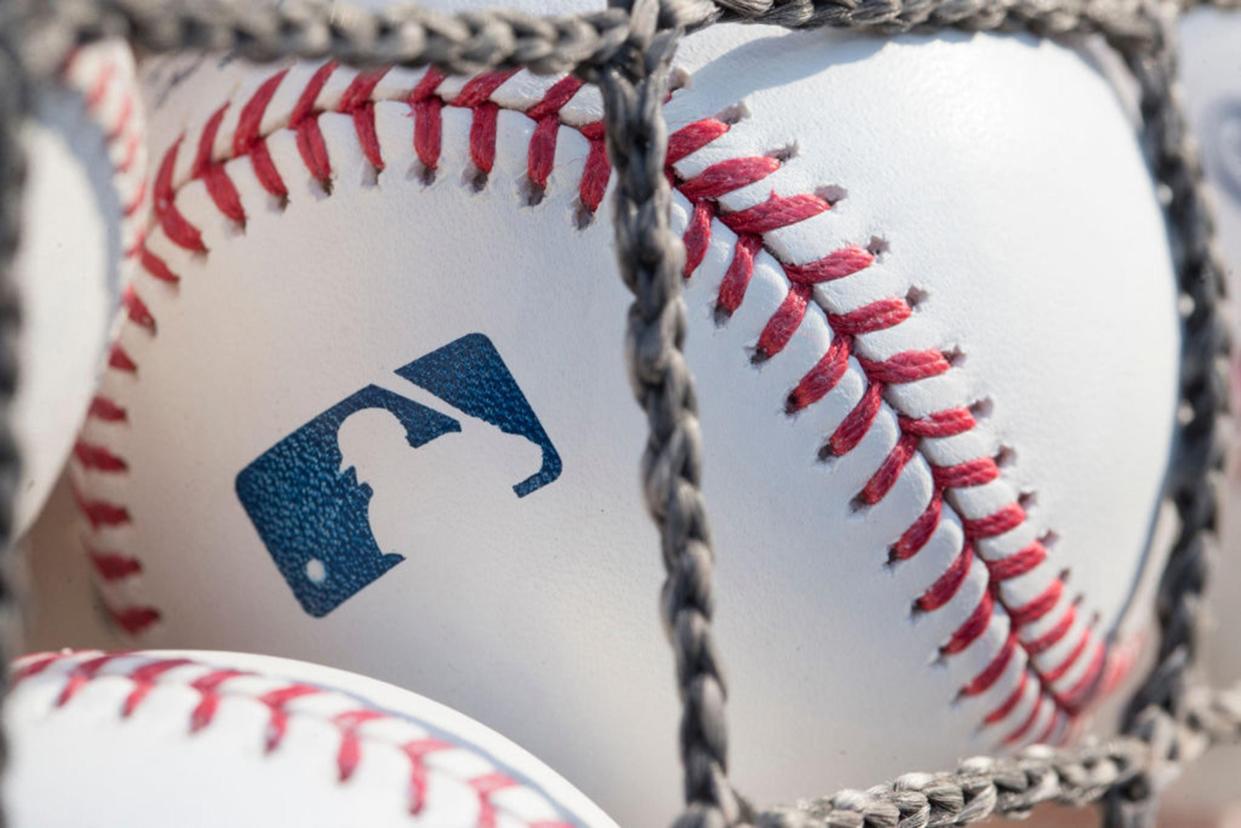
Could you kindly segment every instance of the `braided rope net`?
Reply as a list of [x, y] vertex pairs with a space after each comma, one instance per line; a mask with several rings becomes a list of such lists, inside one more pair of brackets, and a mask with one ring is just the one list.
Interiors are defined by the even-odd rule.
[[[1219, 491], [1226, 446], [1229, 338], [1221, 313], [1224, 279], [1200, 165], [1179, 98], [1175, 28], [1178, 17], [1195, 6], [1241, 9], [1241, 0], [618, 0], [594, 14], [542, 19], [504, 10], [443, 15], [404, 5], [376, 13], [291, 2], [275, 6], [220, 0], [0, 0], [0, 407], [8, 407], [17, 380], [13, 342], [19, 325], [19, 306], [10, 273], [18, 241], [24, 164], [18, 135], [36, 84], [47, 83], [69, 49], [104, 37], [123, 37], [151, 54], [192, 49], [235, 52], [252, 61], [331, 56], [349, 65], [433, 65], [459, 75], [501, 68], [576, 74], [601, 88], [609, 153], [616, 176], [614, 206], [619, 272], [634, 297], [628, 311], [626, 358], [632, 388], [650, 428], [640, 468], [647, 508], [659, 531], [666, 575], [659, 606], [673, 652], [682, 711], [680, 730], [685, 806], [676, 828], [964, 825], [995, 816], [1022, 817], [1042, 803], [1101, 804], [1106, 826], [1152, 825], [1157, 793], [1188, 763], [1216, 744], [1241, 741], [1241, 685], [1219, 690], [1195, 683], [1194, 669], [1208, 568], [1216, 540]], [[670, 186], [663, 172], [668, 133], [661, 113], [673, 51], [682, 34], [719, 22], [764, 23], [799, 29], [827, 27], [879, 34], [943, 30], [1022, 32], [1055, 39], [1097, 35], [1117, 52], [1140, 88], [1141, 139], [1168, 221], [1183, 318], [1178, 452], [1165, 495], [1177, 510], [1181, 525], [1156, 595], [1158, 639], [1155, 664], [1126, 708], [1120, 737], [1062, 750], [1036, 745], [1011, 758], [971, 758], [951, 772], [906, 774], [893, 782], [769, 809], [752, 806], [729, 782], [725, 673], [712, 634], [714, 556], [700, 482], [702, 457], [694, 386], [682, 349], [687, 320], [679, 297], [684, 248], [669, 224]], [[0, 420], [0, 546], [7, 546], [19, 459], [8, 423]], [[0, 653], [7, 660], [20, 640], [18, 607], [6, 556], [0, 569]]]

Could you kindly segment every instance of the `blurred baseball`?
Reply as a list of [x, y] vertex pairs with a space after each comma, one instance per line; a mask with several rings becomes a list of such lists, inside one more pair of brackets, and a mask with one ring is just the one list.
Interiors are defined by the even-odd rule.
[[382, 682], [316, 665], [257, 655], [211, 652], [63, 652], [27, 656], [13, 665], [13, 687], [4, 712], [11, 762], [4, 780], [6, 814], [14, 828], [78, 828], [89, 825], [161, 828], [165, 826], [280, 825], [333, 828], [345, 825], [468, 828], [613, 828], [616, 824], [554, 772], [507, 739], [447, 707]]

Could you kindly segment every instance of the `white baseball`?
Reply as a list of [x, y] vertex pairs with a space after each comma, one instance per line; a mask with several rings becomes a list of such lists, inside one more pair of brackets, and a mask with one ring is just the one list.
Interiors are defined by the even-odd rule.
[[134, 827], [252, 825], [472, 828], [615, 828], [615, 823], [564, 780], [514, 743], [450, 708], [383, 682], [314, 664], [251, 654], [180, 651], [117, 653], [67, 651], [26, 656], [13, 665], [14, 688], [3, 713], [12, 756], [4, 784], [7, 814], [15, 828], [78, 828], [87, 824]]
[[24, 145], [28, 155], [28, 177], [23, 210], [23, 234], [15, 266], [23, 316], [18, 355], [19, 377], [12, 417], [23, 465], [14, 515], [15, 534], [28, 527], [60, 474], [95, 389], [117, 299], [122, 263], [136, 251], [137, 218], [145, 192], [145, 149], [139, 100], [135, 93], [133, 57], [125, 43], [106, 42], [77, 50], [66, 64], [58, 83], [37, 90], [35, 116], [25, 130]]
[[[1181, 74], [1184, 100], [1195, 132], [1215, 211], [1218, 249], [1223, 258], [1229, 292], [1234, 303], [1241, 290], [1241, 49], [1241, 14], [1199, 9], [1187, 15], [1181, 25]], [[1241, 570], [1230, 552], [1241, 545], [1241, 447], [1235, 433], [1224, 507], [1221, 514], [1222, 555], [1214, 560], [1208, 594], [1208, 618], [1200, 658], [1206, 674], [1219, 683], [1241, 675], [1241, 650], [1231, 632], [1241, 626]], [[1168, 820], [1214, 819], [1223, 824], [1236, 824], [1223, 812], [1235, 809], [1236, 796], [1232, 782], [1236, 778], [1238, 754], [1234, 749], [1211, 756], [1183, 778], [1170, 798]], [[1233, 411], [1237, 411], [1241, 386], [1241, 362], [1234, 348], [1232, 377]], [[1235, 312], [1232, 319], [1234, 343], [1241, 332]], [[1234, 418], [1231, 428], [1240, 427]]]
[[[704, 485], [717, 553], [717, 635], [729, 672], [731, 769], [738, 788], [762, 803], [872, 782], [911, 768], [941, 769], [966, 754], [1074, 737], [1090, 707], [1123, 675], [1150, 609], [1142, 578], [1160, 567], [1165, 544], [1153, 541], [1174, 431], [1180, 334], [1166, 232], [1124, 87], [1100, 56], [1025, 37], [953, 34], [876, 39], [720, 25], [686, 39], [675, 59], [681, 83], [665, 106], [672, 142], [673, 221], [690, 254], [684, 296], [705, 448]], [[115, 620], [145, 641], [280, 652], [360, 670], [434, 696], [529, 745], [625, 825], [653, 825], [674, 813], [679, 795], [673, 665], [656, 616], [662, 565], [636, 482], [646, 427], [626, 381], [622, 355], [627, 294], [617, 275], [596, 89], [527, 74], [452, 79], [399, 69], [372, 75], [317, 65], [257, 69], [234, 61], [188, 59], [151, 66], [146, 76], [157, 174], [147, 262], [100, 393], [119, 416], [90, 418], [81, 439], [118, 462], [72, 468], [104, 597]]]

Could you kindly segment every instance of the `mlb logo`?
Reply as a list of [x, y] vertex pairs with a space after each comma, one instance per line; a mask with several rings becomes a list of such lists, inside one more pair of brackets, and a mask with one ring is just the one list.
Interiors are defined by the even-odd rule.
[[356, 460], [347, 456], [348, 435], [356, 423], [375, 424], [376, 420], [388, 420], [381, 432], [395, 435], [387, 449], [397, 454], [415, 452], [445, 435], [462, 432], [460, 414], [480, 420], [508, 435], [526, 439], [541, 451], [541, 465], [526, 477], [510, 484], [514, 497], [522, 498], [558, 479], [562, 461], [540, 421], [491, 341], [479, 332], [462, 337], [396, 370], [395, 374], [446, 403], [440, 411], [377, 385], [368, 385], [336, 403], [261, 454], [236, 476], [235, 491], [267, 550], [302, 608], [313, 617], [323, 617], [403, 560], [404, 556], [381, 548], [370, 523], [370, 505], [376, 491], [360, 476]]

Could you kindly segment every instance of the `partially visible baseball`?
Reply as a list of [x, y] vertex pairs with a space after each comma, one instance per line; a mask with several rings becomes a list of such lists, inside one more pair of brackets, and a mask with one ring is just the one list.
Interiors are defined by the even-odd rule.
[[[1241, 295], [1241, 13], [1199, 9], [1186, 16], [1182, 23], [1181, 75], [1184, 101], [1196, 136], [1214, 208], [1219, 252], [1223, 258], [1231, 300], [1234, 343], [1241, 342], [1241, 321], [1235, 313], [1236, 298]], [[1221, 553], [1213, 563], [1205, 609], [1206, 630], [1199, 657], [1204, 675], [1217, 684], [1225, 684], [1241, 677], [1241, 651], [1234, 632], [1241, 628], [1241, 561], [1236, 554], [1241, 545], [1241, 440], [1235, 430], [1241, 427], [1234, 414], [1241, 409], [1241, 361], [1234, 346], [1232, 379], [1234, 436], [1221, 519]], [[1241, 794], [1235, 783], [1241, 750], [1234, 747], [1213, 752], [1187, 772], [1165, 799], [1168, 824], [1208, 824], [1228, 828], [1241, 826]]]
[[33, 519], [59, 475], [93, 396], [118, 297], [123, 262], [137, 252], [137, 218], [144, 194], [145, 154], [140, 103], [134, 87], [132, 56], [126, 44], [107, 42], [76, 50], [55, 82], [35, 90], [35, 115], [23, 132], [28, 174], [22, 210], [22, 235], [15, 266], [23, 319], [18, 346], [19, 379], [11, 417], [23, 463], [15, 507], [14, 534], [20, 534]]
[[181, 651], [113, 653], [67, 651], [27, 656], [15, 663], [4, 718], [11, 759], [4, 781], [6, 813], [13, 828], [80, 828], [86, 826], [209, 828], [232, 826], [491, 828], [615, 828], [615, 823], [553, 771], [510, 741], [446, 706], [373, 679], [307, 663], [250, 654]]
[[1224, 255], [1234, 297], [1241, 286], [1241, 47], [1241, 14], [1204, 9], [1188, 16], [1182, 26], [1183, 46], [1181, 64], [1185, 101], [1199, 141], [1203, 164], [1213, 191], [1221, 251]]
[[[667, 105], [674, 229], [685, 245], [686, 352], [701, 412], [704, 487], [717, 551], [715, 625], [728, 673], [731, 769], [739, 789], [763, 803], [954, 765], [963, 755], [1073, 739], [1128, 666], [1151, 607], [1145, 585], [1165, 557], [1161, 501], [1175, 430], [1180, 329], [1167, 234], [1126, 91], [1101, 56], [1022, 36], [951, 34], [880, 39], [719, 25], [685, 39]], [[144, 262], [99, 395], [110, 407], [88, 420], [72, 472], [88, 547], [111, 618], [142, 641], [277, 652], [356, 669], [440, 699], [531, 747], [625, 825], [657, 825], [674, 813], [680, 795], [673, 663], [655, 611], [663, 564], [636, 484], [646, 425], [627, 384], [622, 357], [627, 294], [617, 274], [599, 92], [574, 80], [497, 72], [469, 78], [395, 69], [359, 73], [328, 63], [259, 68], [232, 59], [187, 57], [146, 67], [155, 176]]]

